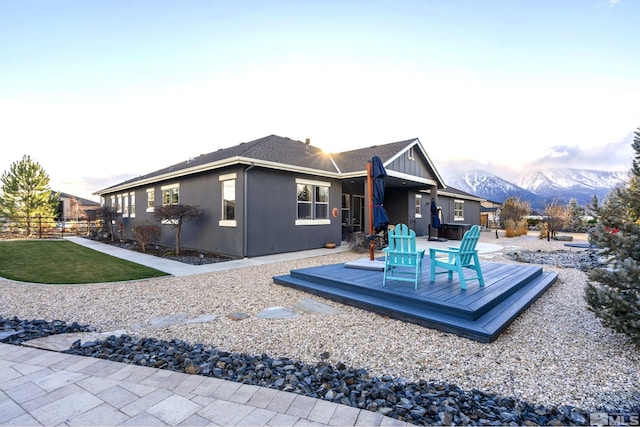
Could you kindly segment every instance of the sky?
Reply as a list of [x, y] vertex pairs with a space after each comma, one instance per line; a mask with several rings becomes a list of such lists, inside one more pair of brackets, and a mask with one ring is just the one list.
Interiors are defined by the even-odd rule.
[[128, 179], [207, 153], [273, 134], [312, 143], [328, 152], [339, 152], [418, 137], [437, 168], [453, 161], [471, 161], [493, 171], [506, 170], [516, 173], [539, 167], [575, 167], [608, 170], [629, 170], [633, 133], [640, 125], [640, 57], [638, 53], [640, 2], [633, 0], [535, 0], [303, 1], [29, 0], [0, 0], [0, 173], [28, 154], [50, 175], [52, 189], [96, 200], [95, 192]]

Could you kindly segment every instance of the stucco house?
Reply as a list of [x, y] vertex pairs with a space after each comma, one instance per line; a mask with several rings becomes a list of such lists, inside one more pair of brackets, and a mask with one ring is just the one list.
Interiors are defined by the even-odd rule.
[[[198, 206], [204, 213], [203, 217], [184, 223], [181, 236], [182, 247], [234, 257], [251, 257], [323, 247], [328, 242], [339, 244], [350, 232], [369, 229], [367, 174], [367, 164], [375, 154], [380, 157], [387, 172], [384, 206], [392, 224], [404, 222], [420, 236], [429, 236], [431, 222], [430, 205], [433, 198], [440, 205], [445, 222], [475, 224], [480, 222], [480, 199], [470, 195], [452, 192], [445, 184], [418, 138], [349, 151], [329, 154], [305, 141], [271, 135], [266, 137], [202, 155], [157, 171], [128, 180], [98, 191], [102, 204], [116, 209], [124, 226], [125, 237], [131, 238], [131, 229], [135, 224], [155, 222], [154, 211], [159, 206], [177, 203]], [[169, 225], [162, 225], [161, 244], [174, 245], [174, 232]]]

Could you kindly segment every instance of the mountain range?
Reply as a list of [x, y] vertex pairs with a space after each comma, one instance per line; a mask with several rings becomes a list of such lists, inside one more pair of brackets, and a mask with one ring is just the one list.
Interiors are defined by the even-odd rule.
[[605, 171], [586, 169], [578, 169], [564, 168], [562, 169], [543, 169], [529, 172], [513, 177], [509, 180], [502, 178], [491, 172], [481, 169], [450, 169], [443, 175], [447, 185], [479, 197], [495, 202], [502, 203], [509, 197], [517, 197], [531, 204], [532, 209], [541, 211], [549, 204], [553, 202], [565, 205], [574, 197], [580, 206], [586, 206], [590, 205], [595, 195], [601, 203], [613, 188], [627, 181], [628, 175], [627, 171]]

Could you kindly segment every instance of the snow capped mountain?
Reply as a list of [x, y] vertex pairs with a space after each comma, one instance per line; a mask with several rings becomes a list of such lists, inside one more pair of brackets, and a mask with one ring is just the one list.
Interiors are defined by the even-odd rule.
[[616, 186], [625, 180], [627, 176], [627, 172], [612, 172], [583, 169], [546, 169], [533, 172], [529, 174], [519, 177], [517, 181], [518, 185], [531, 191], [540, 194], [561, 190], [565, 190], [574, 188], [581, 189], [590, 189], [597, 191], [604, 188], [610, 189]]
[[535, 194], [525, 189], [495, 175], [490, 172], [479, 169], [471, 169], [473, 170], [460, 171], [456, 172], [446, 181], [448, 185], [489, 200], [501, 203], [509, 197], [519, 197], [524, 200], [535, 198]]
[[510, 197], [517, 197], [530, 203], [533, 209], [543, 209], [548, 204], [554, 202], [566, 204], [574, 197], [580, 205], [589, 205], [595, 195], [601, 202], [614, 187], [626, 181], [628, 172], [602, 171], [583, 169], [566, 169], [548, 169], [535, 171], [513, 178], [514, 183], [485, 170], [478, 169], [450, 171], [445, 179], [447, 184], [464, 191], [492, 201], [501, 203]]

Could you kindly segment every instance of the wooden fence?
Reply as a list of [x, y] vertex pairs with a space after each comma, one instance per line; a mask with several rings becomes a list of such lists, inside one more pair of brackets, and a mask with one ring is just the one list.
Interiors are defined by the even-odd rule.
[[14, 218], [0, 218], [0, 239], [14, 239], [21, 238], [44, 239], [50, 239], [63, 238], [70, 235], [83, 236], [95, 235], [102, 225], [101, 220], [94, 220], [92, 221], [83, 219], [71, 220], [62, 220], [51, 217], [16, 217]]

